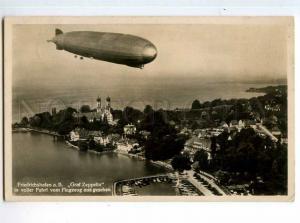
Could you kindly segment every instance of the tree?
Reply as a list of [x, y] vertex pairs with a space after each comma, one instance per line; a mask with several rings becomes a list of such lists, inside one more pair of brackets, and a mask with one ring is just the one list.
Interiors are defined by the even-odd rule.
[[32, 127], [36, 127], [45, 129], [52, 130], [53, 127], [52, 118], [51, 114], [48, 112], [42, 112], [44, 113], [39, 113], [35, 115], [32, 118], [31, 117], [29, 122]]
[[213, 136], [211, 138], [211, 145], [210, 150], [211, 148], [211, 153], [212, 159], [214, 159], [216, 155], [216, 149], [217, 147], [216, 138], [217, 137]]
[[153, 108], [151, 107], [153, 106], [147, 105], [146, 105], [143, 112], [145, 113], [143, 114], [149, 114], [154, 112]]
[[223, 104], [223, 101], [219, 98], [220, 99], [216, 99], [211, 102], [211, 107], [213, 107], [218, 106]]
[[26, 127], [29, 123], [29, 121], [27, 117], [23, 117], [20, 123], [21, 126]]
[[65, 122], [59, 125], [58, 129], [57, 130], [58, 133], [62, 135], [66, 135], [70, 133], [75, 127], [75, 126], [74, 122], [68, 121]]
[[112, 109], [111, 107], [111, 114], [113, 115], [114, 119], [116, 119], [120, 120], [121, 119], [123, 115], [123, 111], [122, 110]]
[[195, 100], [192, 102], [192, 106], [191, 109], [200, 109], [201, 108], [201, 104], [199, 100], [195, 99], [197, 100]]
[[193, 121], [191, 125], [191, 129], [194, 130], [195, 130], [201, 127], [198, 123], [197, 121]]
[[85, 128], [88, 129], [89, 127], [89, 122], [86, 116], [82, 116], [80, 119], [79, 125], [81, 128]]
[[82, 105], [80, 109], [80, 112], [85, 113], [92, 111], [91, 110], [91, 109], [89, 105]]
[[194, 161], [197, 162], [198, 162], [199, 168], [199, 169], [206, 170], [209, 168], [208, 156], [207, 152], [204, 151], [204, 150], [200, 150], [196, 152], [194, 156]]
[[87, 142], [83, 141], [78, 141], [78, 146], [81, 151], [87, 151], [89, 146], [88, 146]]
[[203, 103], [203, 107], [208, 108], [206, 107], [211, 107], [211, 102], [207, 101], [206, 101]]
[[177, 132], [174, 126], [169, 124], [170, 123], [166, 120], [164, 111], [160, 110], [154, 112], [153, 115], [146, 115], [144, 119], [140, 122], [141, 129], [148, 131], [152, 134], [145, 140], [144, 144], [145, 150], [145, 154], [146, 158], [154, 160], [164, 160], [169, 159], [178, 154], [183, 150], [184, 144], [186, 140], [186, 136], [177, 134]]
[[167, 135], [160, 137], [153, 135], [152, 135], [146, 140], [144, 145], [145, 149], [145, 155], [147, 159], [158, 160], [166, 160], [171, 158], [175, 155], [179, 154], [182, 150], [184, 146], [184, 144], [186, 140], [185, 136], [178, 136], [175, 134], [171, 134], [173, 135]]
[[129, 123], [133, 123], [135, 124], [139, 121], [137, 120], [141, 120], [143, 116], [143, 113], [139, 110], [128, 106], [124, 108], [123, 113], [123, 117], [122, 117], [127, 124]]
[[53, 128], [54, 131], [57, 131], [62, 128], [60, 127], [66, 125], [68, 126], [71, 126], [71, 124], [74, 128], [77, 123], [76, 119], [74, 117], [74, 113], [78, 112], [73, 108], [69, 107], [63, 110], [60, 110], [57, 114], [53, 115], [51, 121]]
[[104, 134], [108, 134], [109, 128], [110, 128], [106, 114], [101, 122], [100, 129]]
[[33, 115], [35, 116], [31, 117], [29, 121], [30, 125], [30, 126], [35, 127], [39, 127], [41, 122], [41, 118], [37, 115]]
[[217, 111], [213, 111], [212, 110], [211, 115], [212, 120], [216, 120], [221, 118], [221, 117], [218, 113]]
[[93, 150], [95, 149], [97, 145], [96, 146], [96, 142], [92, 139], [90, 139], [88, 143], [88, 149]]
[[181, 155], [178, 155], [174, 156], [174, 157], [171, 162], [172, 167], [175, 171], [182, 172], [185, 170], [190, 170], [191, 168], [191, 163], [189, 159], [188, 157], [187, 159], [187, 157], [180, 154]]

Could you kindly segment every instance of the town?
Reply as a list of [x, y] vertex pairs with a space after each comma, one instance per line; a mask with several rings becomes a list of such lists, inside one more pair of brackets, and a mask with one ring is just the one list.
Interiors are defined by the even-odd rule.
[[43, 112], [30, 117], [23, 117], [19, 123], [13, 124], [13, 131], [20, 131], [24, 129], [41, 132], [63, 137], [67, 144], [81, 151], [89, 151], [97, 153], [114, 151], [154, 162], [178, 172], [182, 179], [186, 179], [197, 188], [200, 184], [205, 186], [204, 190], [207, 194], [220, 195], [276, 195], [287, 194], [287, 85], [281, 85], [258, 89], [248, 89], [249, 92], [263, 92], [265, 95], [246, 99], [232, 99], [228, 100], [216, 99], [212, 101], [201, 102], [195, 98], [190, 108], [178, 108], [171, 110], [153, 109], [150, 105], [146, 105], [143, 111], [130, 107], [126, 107], [122, 110], [113, 109], [111, 98], [107, 97], [103, 104], [100, 96], [95, 99], [96, 108], [90, 108], [94, 105], [82, 105], [79, 110], [69, 107], [59, 111], [52, 107], [50, 112]]

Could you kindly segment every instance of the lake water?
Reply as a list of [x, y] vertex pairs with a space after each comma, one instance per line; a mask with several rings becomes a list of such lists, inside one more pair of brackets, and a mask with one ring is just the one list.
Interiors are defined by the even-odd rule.
[[[123, 155], [114, 153], [97, 154], [80, 152], [67, 146], [64, 141], [53, 141], [52, 137], [47, 135], [29, 132], [27, 133], [13, 133], [12, 137], [13, 143], [13, 184], [16, 189], [17, 183], [42, 183], [55, 184], [62, 183], [66, 188], [71, 182], [80, 183], [97, 183], [102, 185], [101, 188], [106, 188], [111, 191], [103, 191], [96, 193], [71, 193], [67, 192], [51, 193], [51, 195], [112, 195], [111, 189], [114, 181], [169, 172], [166, 169], [155, 165], [149, 162], [140, 160]], [[162, 184], [157, 187], [153, 186], [146, 191], [146, 195], [175, 195], [176, 193], [172, 185]], [[49, 195], [49, 192], [40, 192], [32, 194], [18, 192], [17, 195]]]

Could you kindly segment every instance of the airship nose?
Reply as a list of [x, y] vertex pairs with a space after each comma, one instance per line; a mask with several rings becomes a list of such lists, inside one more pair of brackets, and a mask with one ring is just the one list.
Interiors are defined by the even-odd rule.
[[143, 52], [143, 58], [146, 64], [147, 63], [148, 63], [152, 61], [156, 58], [157, 54], [157, 50], [155, 46], [153, 44], [149, 44], [145, 46]]

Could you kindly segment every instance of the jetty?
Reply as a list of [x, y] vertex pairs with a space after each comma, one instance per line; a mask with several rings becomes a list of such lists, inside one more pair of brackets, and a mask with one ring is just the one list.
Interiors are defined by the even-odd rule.
[[173, 180], [177, 178], [172, 173], [168, 173], [166, 174], [161, 174], [146, 176], [134, 178], [123, 180], [117, 181], [113, 183], [112, 190], [112, 195], [115, 196], [120, 195], [118, 194], [117, 193], [117, 188], [119, 184], [123, 185], [132, 184], [137, 186], [138, 185], [148, 180], [149, 181], [153, 181], [157, 182], [169, 180]]

